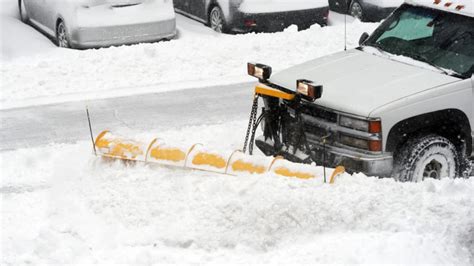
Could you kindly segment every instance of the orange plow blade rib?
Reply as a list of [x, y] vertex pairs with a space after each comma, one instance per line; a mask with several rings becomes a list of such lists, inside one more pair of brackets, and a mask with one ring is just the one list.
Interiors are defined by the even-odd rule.
[[[104, 131], [97, 136], [95, 144], [98, 155], [104, 157], [132, 161], [137, 161], [199, 170], [236, 176], [241, 175], [271, 173], [280, 176], [303, 179], [308, 179], [321, 178], [323, 174], [322, 167], [317, 167], [305, 164], [294, 163], [286, 160], [281, 157], [250, 156], [245, 154], [240, 151], [228, 152], [221, 152], [207, 149], [202, 144], [196, 144], [189, 147], [176, 146], [170, 145], [160, 139], [155, 139], [148, 141], [141, 141], [129, 139], [115, 135], [108, 131]], [[337, 177], [345, 173], [343, 166], [330, 171], [332, 172], [329, 182], [334, 183]]]

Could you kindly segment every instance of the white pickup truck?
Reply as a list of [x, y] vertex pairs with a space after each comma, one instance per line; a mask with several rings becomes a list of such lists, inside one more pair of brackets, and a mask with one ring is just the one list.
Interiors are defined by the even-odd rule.
[[343, 165], [350, 171], [379, 176], [392, 176], [401, 181], [420, 181], [427, 177], [434, 178], [464, 176], [469, 174], [473, 152], [474, 100], [474, 4], [472, 0], [407, 0], [370, 35], [364, 34], [360, 41], [360, 47], [313, 60], [271, 75], [271, 68], [262, 64], [255, 65], [249, 64], [249, 74], [261, 79], [256, 91], [264, 100], [265, 106], [263, 114], [263, 136], [257, 138], [255, 143], [266, 155], [280, 155], [295, 161], [322, 164], [329, 166]]

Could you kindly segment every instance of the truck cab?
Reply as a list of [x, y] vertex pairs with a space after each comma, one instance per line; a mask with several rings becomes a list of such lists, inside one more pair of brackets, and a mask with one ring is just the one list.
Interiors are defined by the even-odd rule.
[[280, 155], [294, 161], [331, 166], [344, 165], [350, 172], [363, 172], [369, 175], [394, 177], [401, 181], [420, 181], [426, 178], [459, 177], [469, 174], [473, 152], [474, 100], [474, 7], [472, 1], [416, 0], [407, 0], [370, 35], [363, 34], [358, 48], [309, 61], [266, 77], [261, 77], [259, 86], [295, 96], [290, 98], [261, 94], [264, 100], [263, 133], [255, 142], [258, 148], [268, 155]]

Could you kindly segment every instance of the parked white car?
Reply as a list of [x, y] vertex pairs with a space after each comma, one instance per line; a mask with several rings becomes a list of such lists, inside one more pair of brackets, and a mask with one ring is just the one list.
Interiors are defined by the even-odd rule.
[[173, 38], [176, 33], [175, 15], [172, 0], [18, 0], [19, 9], [21, 20], [34, 26], [55, 40], [58, 46], [69, 48], [87, 48], [147, 42]]
[[270, 77], [271, 69], [261, 64], [256, 71], [250, 66], [249, 74], [259, 77], [263, 86], [279, 91], [265, 95], [264, 135], [256, 141], [256, 145], [267, 155], [282, 155], [295, 161], [314, 162], [331, 166], [342, 165], [352, 172], [359, 171], [378, 176], [393, 176], [402, 181], [419, 181], [429, 177], [434, 178], [464, 176], [470, 169], [469, 158], [473, 157], [474, 117], [474, 3], [470, 0], [465, 1], [445, 0], [408, 0], [380, 25], [371, 36], [363, 34], [359, 48], [313, 60], [280, 72]]

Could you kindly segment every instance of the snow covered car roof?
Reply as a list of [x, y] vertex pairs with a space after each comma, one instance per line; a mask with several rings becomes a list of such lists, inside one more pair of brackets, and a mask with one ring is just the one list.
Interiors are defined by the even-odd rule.
[[412, 5], [421, 6], [425, 6], [431, 8], [459, 14], [466, 15], [464, 16], [474, 17], [474, 0], [405, 0], [405, 2]]

